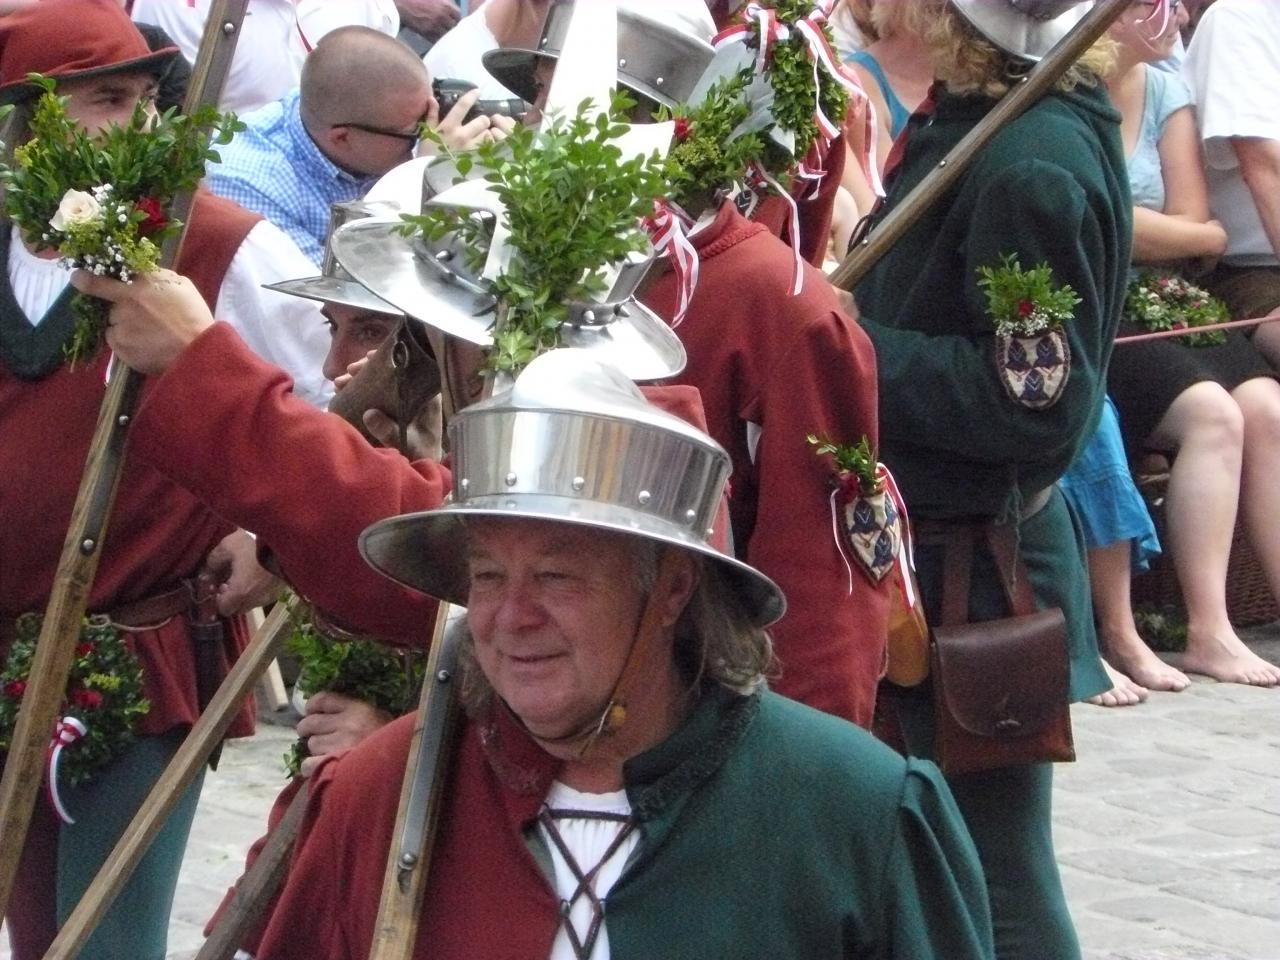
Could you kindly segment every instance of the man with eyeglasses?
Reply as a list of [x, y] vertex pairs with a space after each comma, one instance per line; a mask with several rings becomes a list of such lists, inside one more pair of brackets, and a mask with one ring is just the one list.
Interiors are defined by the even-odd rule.
[[422, 124], [432, 125], [453, 149], [464, 149], [506, 134], [512, 123], [506, 118], [481, 116], [463, 123], [478, 94], [469, 93], [440, 121], [428, 71], [408, 46], [375, 30], [354, 26], [331, 31], [318, 43], [304, 64], [300, 88], [278, 101], [244, 117], [248, 126], [221, 152], [221, 162], [209, 167], [207, 182], [212, 190], [267, 218], [291, 236], [316, 265], [320, 263], [331, 204], [362, 198], [381, 175], [410, 158], [420, 142]]

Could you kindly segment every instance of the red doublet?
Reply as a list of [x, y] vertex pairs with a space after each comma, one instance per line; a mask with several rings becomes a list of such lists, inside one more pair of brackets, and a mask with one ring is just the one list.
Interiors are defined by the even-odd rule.
[[[787, 616], [770, 630], [783, 671], [772, 686], [784, 695], [869, 727], [886, 644], [888, 587], [875, 585], [855, 566], [851, 575], [836, 544], [830, 503], [832, 465], [815, 455], [805, 439], [811, 432], [841, 443], [854, 443], [865, 434], [874, 448], [877, 443], [877, 387], [873, 348], [862, 330], [841, 309], [829, 284], [819, 272], [807, 266], [802, 293], [793, 298], [789, 291], [793, 267], [792, 252], [761, 225], [749, 223], [727, 202], [711, 225], [692, 238], [700, 257], [700, 279], [687, 316], [677, 331], [688, 352], [688, 366], [676, 380], [700, 389], [711, 435], [729, 451], [733, 465], [730, 504], [736, 554], [780, 584], [789, 602]], [[673, 273], [658, 279], [644, 299], [664, 318], [672, 318], [679, 293]], [[748, 424], [759, 425], [760, 433], [754, 456], [749, 447]]]

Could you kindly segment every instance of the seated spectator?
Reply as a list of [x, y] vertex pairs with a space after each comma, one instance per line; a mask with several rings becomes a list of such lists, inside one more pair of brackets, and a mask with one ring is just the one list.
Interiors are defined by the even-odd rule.
[[[1206, 280], [1206, 286], [1226, 301], [1236, 318], [1266, 317], [1280, 307], [1280, 116], [1275, 107], [1280, 98], [1280, 4], [1255, 0], [1219, 0], [1204, 10], [1188, 49], [1183, 75], [1194, 95], [1207, 165], [1210, 209], [1226, 229], [1228, 240], [1221, 264]], [[1275, 365], [1280, 365], [1280, 323], [1260, 325], [1252, 336], [1260, 351]]]
[[[412, 50], [395, 39], [365, 27], [344, 27], [329, 34], [317, 45], [304, 66], [300, 89], [244, 119], [249, 126], [221, 151], [221, 162], [209, 168], [208, 183], [212, 190], [264, 216], [289, 234], [314, 263], [319, 266], [331, 204], [361, 198], [381, 175], [409, 158], [419, 142], [421, 124], [438, 121], [428, 73]], [[510, 120], [481, 117], [461, 124], [477, 94], [467, 94], [437, 129], [453, 147], [464, 148], [509, 128]]]
[[[1117, 347], [1112, 354], [1108, 382], [1129, 450], [1174, 453], [1165, 504], [1168, 539], [1189, 617], [1187, 649], [1180, 666], [1222, 681], [1272, 686], [1280, 683], [1280, 669], [1259, 658], [1242, 643], [1228, 619], [1225, 598], [1227, 565], [1238, 509], [1273, 590], [1280, 591], [1280, 487], [1274, 480], [1280, 469], [1280, 390], [1275, 371], [1247, 337], [1229, 330], [1223, 343], [1205, 346], [1173, 338]], [[1177, 16], [1162, 24], [1149, 5], [1137, 5], [1123, 12], [1110, 33], [1117, 42], [1118, 63], [1107, 84], [1122, 117], [1134, 209], [1134, 262], [1146, 265], [1188, 264], [1218, 257], [1226, 246], [1227, 236], [1210, 212], [1189, 94], [1176, 75], [1148, 66], [1166, 58], [1179, 33]], [[1130, 638], [1120, 659], [1140, 675], [1159, 662]], [[1142, 333], [1143, 328], [1122, 324], [1122, 333]]]
[[[298, 85], [304, 58], [326, 33], [345, 25], [363, 25], [394, 37], [401, 21], [392, 0], [267, 0], [254, 0], [249, 5], [230, 70], [219, 101], [220, 108], [246, 114], [276, 100]], [[195, 61], [212, 0], [134, 0], [127, 5], [135, 22], [158, 26], [174, 39], [186, 61]], [[437, 0], [451, 6], [453, 0]]]
[[870, 17], [877, 39], [850, 56], [847, 62], [867, 92], [875, 111], [879, 128], [877, 159], [882, 173], [889, 153], [889, 147], [905, 127], [909, 116], [926, 97], [933, 82], [934, 73], [927, 49], [920, 38], [917, 22], [922, 10], [919, 5], [888, 0], [871, 0]]

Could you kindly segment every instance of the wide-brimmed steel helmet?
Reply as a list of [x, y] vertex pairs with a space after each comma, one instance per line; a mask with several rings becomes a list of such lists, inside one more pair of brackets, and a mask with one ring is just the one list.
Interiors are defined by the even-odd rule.
[[1039, 61], [1085, 16], [1093, 5], [1093, 0], [951, 0], [952, 4], [979, 33], [1004, 52], [1028, 61]]

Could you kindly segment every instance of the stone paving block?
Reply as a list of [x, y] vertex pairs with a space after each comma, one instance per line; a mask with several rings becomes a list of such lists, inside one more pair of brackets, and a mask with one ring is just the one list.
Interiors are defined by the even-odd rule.
[[1124, 881], [1150, 888], [1157, 888], [1175, 879], [1211, 880], [1219, 876], [1215, 871], [1196, 866], [1182, 859], [1111, 846], [1101, 847], [1067, 853], [1059, 852], [1059, 863], [1087, 873]]
[[[1183, 880], [1181, 873], [1177, 882], [1167, 884], [1162, 888], [1169, 893], [1257, 917], [1280, 922], [1280, 880], [1274, 877], [1244, 876], [1218, 876], [1209, 881]], [[1280, 951], [1280, 938], [1275, 947]], [[1280, 936], [1280, 924], [1276, 932]]]
[[1245, 916], [1233, 912], [1220, 911], [1198, 918], [1185, 913], [1171, 913], [1163, 922], [1171, 929], [1219, 947], [1225, 952], [1237, 952], [1252, 960], [1280, 960], [1280, 924], [1271, 920]]
[[1186, 822], [1191, 827], [1224, 836], [1237, 837], [1273, 836], [1280, 835], [1280, 816], [1258, 811], [1243, 809], [1236, 809], [1228, 816], [1206, 817], [1191, 819]]

